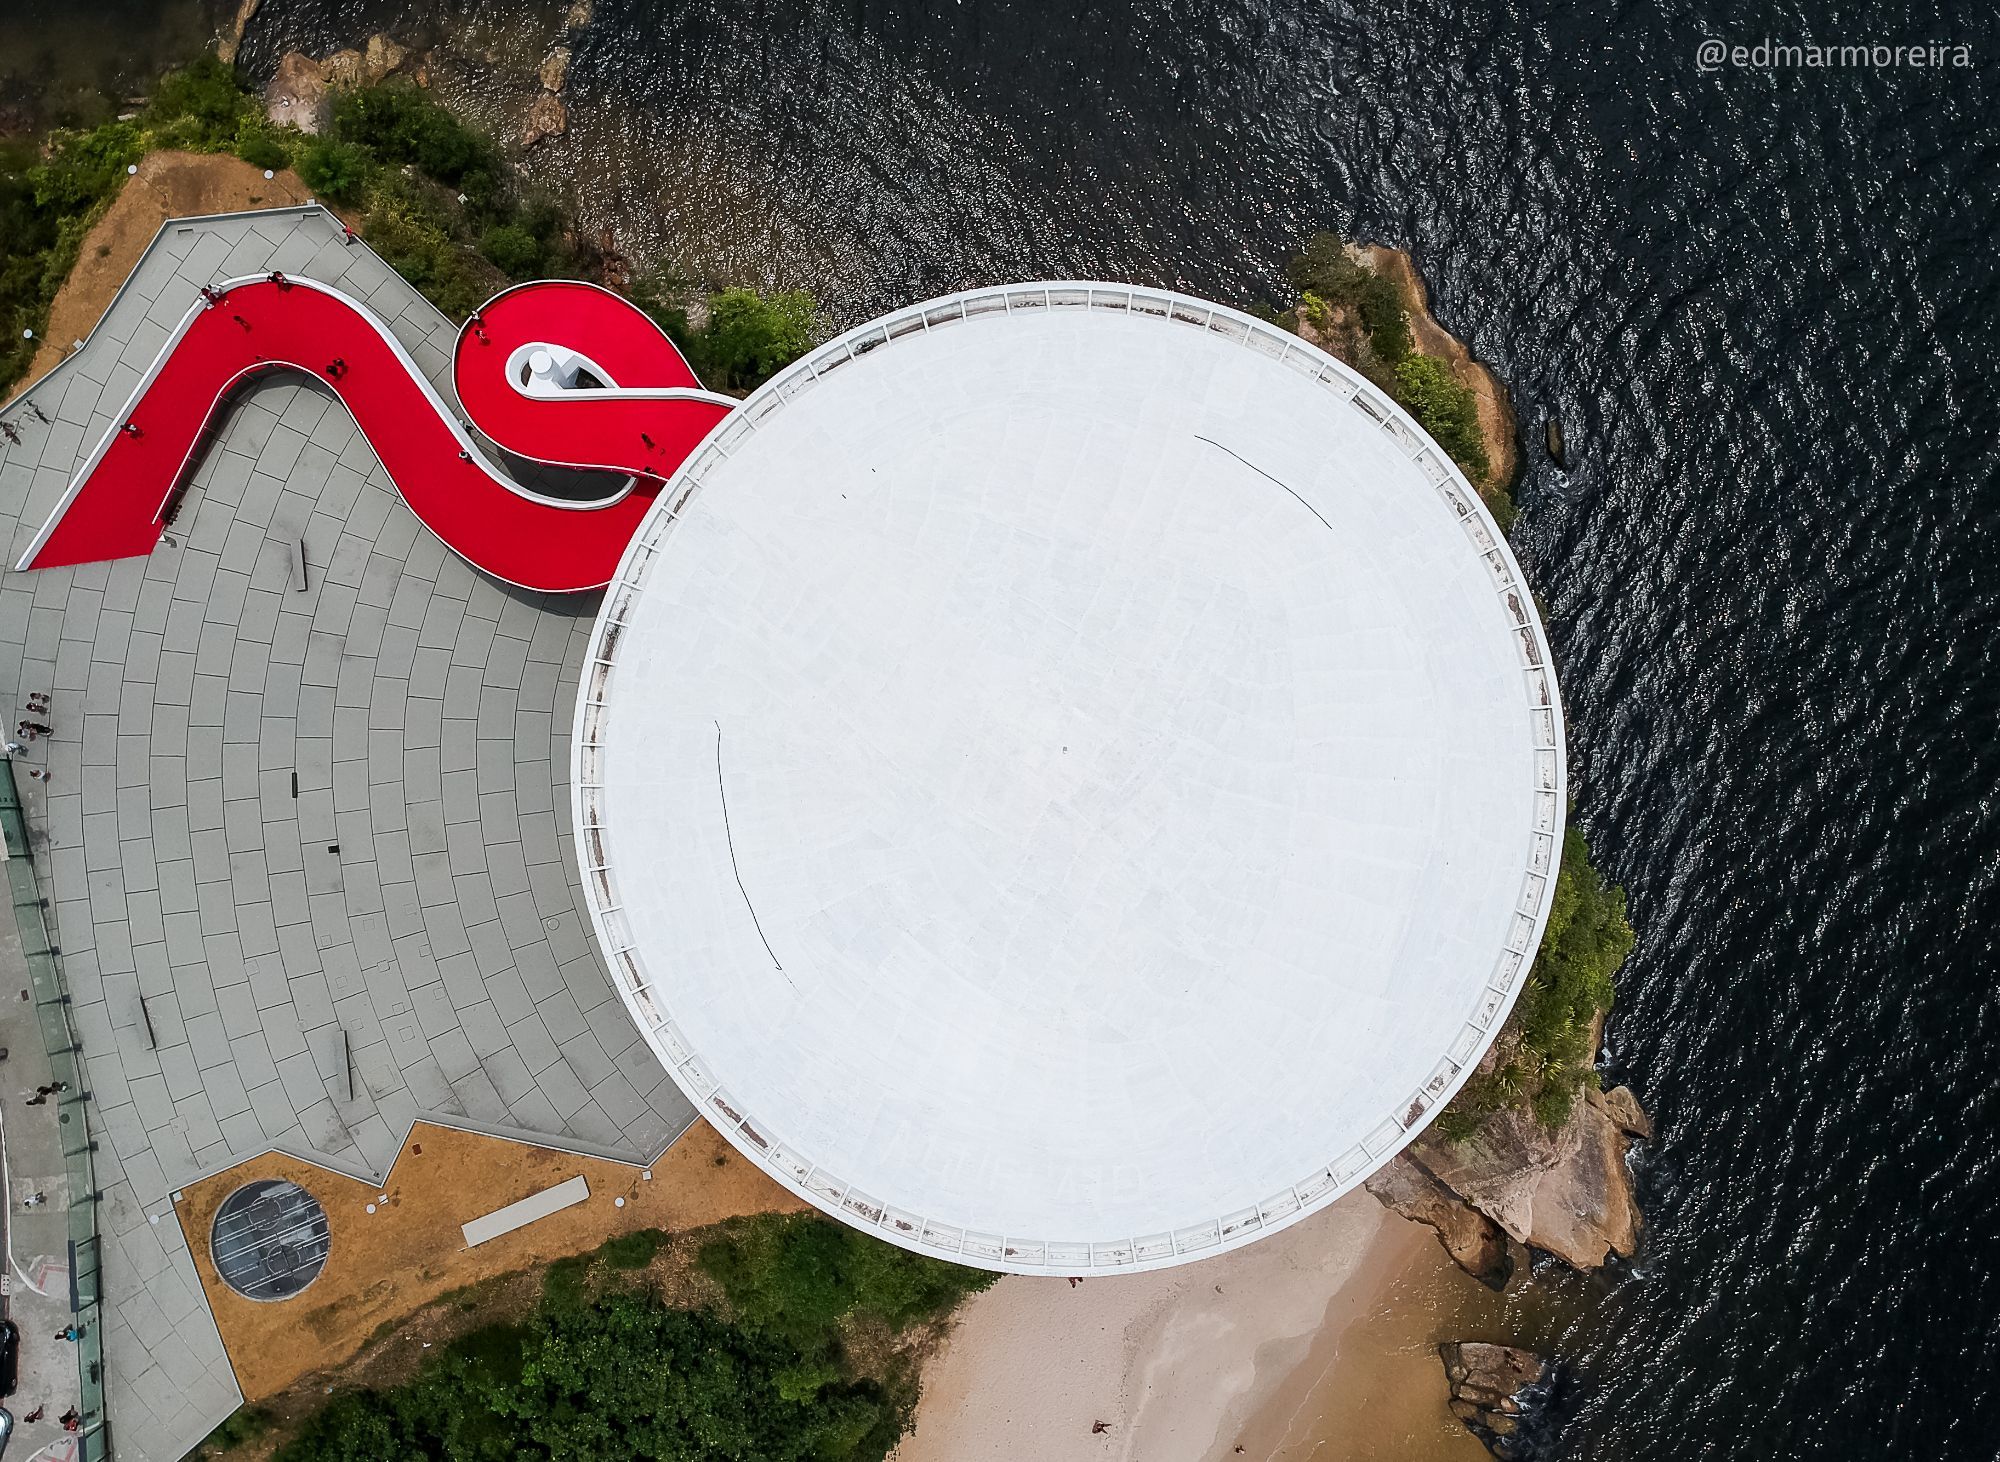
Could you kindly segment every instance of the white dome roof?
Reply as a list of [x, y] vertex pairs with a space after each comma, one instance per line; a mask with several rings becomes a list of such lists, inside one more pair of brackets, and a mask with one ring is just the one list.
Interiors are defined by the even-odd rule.
[[1539, 938], [1558, 854], [1564, 793], [1560, 708], [1539, 621], [1512, 555], [1458, 472], [1373, 386], [1295, 337], [1205, 302], [1120, 286], [1052, 283], [972, 293], [913, 308], [844, 336], [778, 376], [724, 423], [658, 499], [608, 591], [581, 687], [574, 782], [583, 877], [614, 979], [659, 1057], [709, 1120], [774, 1177], [836, 1216], [917, 1249], [989, 1268], [1073, 1274], [1154, 1267], [1219, 1252], [1321, 1207], [1387, 1160], [1456, 1088], [1496, 1031]]

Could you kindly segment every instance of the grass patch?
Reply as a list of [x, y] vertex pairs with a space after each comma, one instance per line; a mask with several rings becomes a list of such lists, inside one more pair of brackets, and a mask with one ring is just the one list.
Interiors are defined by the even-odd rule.
[[670, 1235], [664, 1230], [654, 1228], [639, 1230], [616, 1236], [606, 1241], [596, 1252], [596, 1257], [610, 1268], [632, 1270], [645, 1268], [670, 1240]]
[[1597, 1017], [1609, 1008], [1613, 997], [1613, 975], [1636, 942], [1626, 917], [1624, 890], [1606, 883], [1592, 864], [1584, 834], [1572, 825], [1566, 831], [1562, 860], [1543, 939], [1520, 996], [1494, 1048], [1501, 1054], [1493, 1068], [1470, 1079], [1437, 1120], [1434, 1130], [1447, 1141], [1461, 1141], [1474, 1135], [1489, 1118], [1510, 1107], [1526, 1107], [1546, 1128], [1558, 1128], [1566, 1121], [1585, 1086], [1596, 1081], [1591, 1036]]

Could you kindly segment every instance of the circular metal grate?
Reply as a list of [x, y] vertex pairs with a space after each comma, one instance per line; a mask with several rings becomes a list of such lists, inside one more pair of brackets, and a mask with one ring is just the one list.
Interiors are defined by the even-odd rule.
[[329, 1251], [328, 1220], [320, 1204], [308, 1191], [286, 1180], [260, 1180], [233, 1192], [218, 1209], [211, 1232], [211, 1253], [221, 1278], [240, 1294], [255, 1300], [281, 1300], [299, 1293], [319, 1275]]

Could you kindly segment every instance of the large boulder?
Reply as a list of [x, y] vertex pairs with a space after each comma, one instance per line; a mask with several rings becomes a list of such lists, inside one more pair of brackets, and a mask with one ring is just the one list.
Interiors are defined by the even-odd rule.
[[566, 86], [569, 67], [572, 55], [571, 48], [564, 44], [558, 44], [549, 51], [538, 68], [538, 79], [543, 91], [560, 94]]
[[524, 127], [521, 146], [525, 149], [533, 147], [547, 138], [564, 134], [568, 124], [567, 110], [561, 99], [551, 92], [541, 92], [536, 97], [530, 108]]
[[284, 54], [264, 92], [267, 117], [274, 123], [294, 125], [306, 133], [317, 133], [326, 120], [329, 77], [325, 67], [301, 51], [291, 50]]
[[1433, 1226], [1446, 1252], [1467, 1272], [1496, 1291], [1504, 1289], [1514, 1270], [1505, 1230], [1471, 1206], [1405, 1153], [1401, 1154], [1367, 1180], [1365, 1187], [1380, 1201], [1402, 1216]]
[[1514, 1462], [1535, 1456], [1539, 1449], [1533, 1421], [1533, 1409], [1552, 1379], [1552, 1370], [1545, 1358], [1515, 1347], [1475, 1342], [1447, 1342], [1437, 1347], [1450, 1385], [1449, 1408], [1496, 1456]]
[[1553, 1254], [1581, 1271], [1635, 1253], [1643, 1223], [1625, 1160], [1631, 1138], [1651, 1135], [1651, 1123], [1630, 1090], [1622, 1087], [1607, 1093], [1588, 1088], [1562, 1126], [1551, 1132], [1528, 1111], [1509, 1108], [1493, 1114], [1471, 1136], [1457, 1142], [1426, 1134], [1366, 1184], [1388, 1207], [1437, 1229], [1444, 1247], [1466, 1270], [1490, 1285], [1499, 1269], [1491, 1257], [1492, 1239], [1480, 1237], [1482, 1220], [1524, 1245]]

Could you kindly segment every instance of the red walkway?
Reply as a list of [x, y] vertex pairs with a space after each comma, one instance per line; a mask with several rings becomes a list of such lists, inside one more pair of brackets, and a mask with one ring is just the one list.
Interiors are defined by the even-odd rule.
[[[460, 332], [453, 380], [469, 418], [507, 451], [538, 461], [631, 474], [638, 480], [629, 494], [605, 505], [571, 504], [529, 493], [508, 481], [480, 453], [379, 318], [340, 292], [314, 282], [257, 280], [223, 286], [216, 306], [196, 311], [129, 408], [129, 426], [116, 427], [89, 460], [23, 565], [34, 569], [149, 553], [162, 533], [161, 513], [194, 464], [206, 433], [236, 383], [265, 371], [295, 369], [314, 374], [339, 395], [417, 517], [451, 548], [492, 576], [533, 590], [575, 592], [603, 586], [664, 479], [734, 404], [700, 390], [691, 370], [651, 320], [623, 299], [592, 286], [554, 282], [520, 287], [496, 298]], [[529, 398], [505, 381], [503, 367], [516, 345], [549, 341], [587, 354], [616, 379], [621, 390], [578, 392], [556, 400]]]

